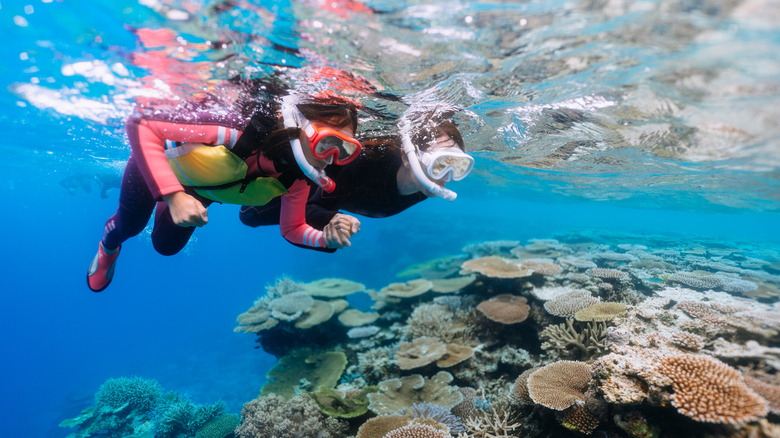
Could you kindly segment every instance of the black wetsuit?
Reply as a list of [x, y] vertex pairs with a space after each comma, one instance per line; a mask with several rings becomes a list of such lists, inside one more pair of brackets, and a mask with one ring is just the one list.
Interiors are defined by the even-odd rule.
[[[317, 229], [322, 229], [339, 210], [374, 218], [388, 217], [397, 214], [427, 198], [423, 193], [419, 192], [409, 195], [400, 195], [397, 186], [397, 174], [402, 164], [402, 151], [400, 147], [378, 146], [369, 152], [365, 150], [355, 161], [343, 166], [329, 166], [326, 171], [336, 184], [335, 190], [330, 194], [317, 187], [312, 187], [306, 209], [306, 222]], [[246, 225], [254, 227], [279, 224], [279, 202], [275, 199], [271, 203], [257, 207], [241, 206], [240, 219]]]

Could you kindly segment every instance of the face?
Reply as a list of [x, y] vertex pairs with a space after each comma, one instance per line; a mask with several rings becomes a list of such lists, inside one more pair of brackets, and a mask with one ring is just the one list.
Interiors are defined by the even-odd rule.
[[[301, 142], [304, 155], [309, 163], [316, 169], [324, 169], [327, 165], [332, 164], [334, 159], [333, 155], [328, 156], [324, 159], [317, 158], [312, 152], [309, 139], [303, 131], [302, 131], [299, 138]], [[319, 123], [320, 126], [330, 127], [330, 128], [339, 130], [348, 134], [354, 137], [354, 133], [351, 126], [335, 126], [322, 123]], [[320, 146], [327, 147], [328, 138], [327, 137], [319, 142], [318, 149]]]

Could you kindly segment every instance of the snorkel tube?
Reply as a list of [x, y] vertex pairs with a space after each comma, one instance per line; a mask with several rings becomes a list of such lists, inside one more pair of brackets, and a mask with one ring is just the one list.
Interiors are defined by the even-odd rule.
[[446, 200], [451, 201], [455, 200], [457, 196], [456, 193], [437, 184], [427, 177], [419, 162], [418, 151], [417, 147], [412, 143], [410, 133], [411, 129], [407, 119], [403, 119], [399, 126], [402, 138], [402, 146], [411, 170], [413, 174], [426, 192], [431, 195], [440, 197]]
[[[335, 188], [335, 182], [326, 175], [324, 170], [315, 168], [309, 163], [304, 154], [300, 140], [297, 138], [290, 140], [294, 157], [298, 165], [303, 172], [305, 176], [314, 182], [326, 192], [331, 193]], [[281, 111], [285, 128], [301, 128], [298, 117], [299, 114], [295, 104], [293, 96], [286, 96], [282, 98]]]

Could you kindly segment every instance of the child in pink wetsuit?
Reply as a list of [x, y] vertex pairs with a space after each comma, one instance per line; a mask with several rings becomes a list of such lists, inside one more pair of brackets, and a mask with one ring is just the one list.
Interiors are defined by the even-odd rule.
[[[232, 190], [240, 195], [258, 179], [265, 182], [257, 206], [280, 195], [282, 202], [280, 229], [283, 237], [294, 245], [330, 252], [349, 244], [348, 238], [357, 230], [357, 225], [351, 223], [323, 232], [308, 225], [304, 218], [312, 172], [319, 172], [330, 163], [344, 164], [356, 158], [360, 151], [360, 144], [353, 137], [357, 127], [356, 106], [350, 102], [332, 96], [319, 98], [308, 97], [281, 104], [271, 99], [253, 104], [250, 109], [228, 110], [211, 106], [188, 105], [183, 112], [180, 106], [176, 111], [154, 110], [129, 118], [126, 128], [132, 151], [124, 172], [117, 212], [106, 222], [98, 250], [88, 270], [87, 281], [89, 288], [96, 292], [104, 290], [111, 282], [122, 242], [142, 232], [156, 207], [152, 241], [157, 252], [164, 255], [176, 255], [185, 245], [196, 228], [208, 223], [207, 207], [213, 202], [239, 202], [222, 199], [220, 190]], [[234, 160], [229, 163], [238, 163], [243, 174], [241, 178], [206, 185], [195, 183], [176, 161], [197, 148], [220, 147], [207, 151], [207, 155], [215, 151]], [[207, 174], [211, 167], [203, 166]]]

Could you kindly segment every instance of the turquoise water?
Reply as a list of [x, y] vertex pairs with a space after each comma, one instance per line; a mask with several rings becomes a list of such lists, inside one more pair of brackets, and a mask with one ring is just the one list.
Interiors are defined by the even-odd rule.
[[[376, 289], [398, 280], [396, 274], [412, 264], [459, 253], [469, 243], [507, 239], [525, 243], [530, 239], [591, 240], [604, 245], [639, 243], [659, 249], [672, 244], [740, 248], [769, 263], [780, 262], [780, 57], [780, 9], [771, 1], [718, 2], [666, 1], [525, 2], [485, 1], [250, 2], [218, 14], [210, 1], [15, 1], [0, 2], [0, 27], [4, 32], [0, 123], [5, 134], [0, 179], [7, 200], [0, 219], [4, 300], [0, 316], [3, 349], [0, 436], [66, 436], [70, 431], [56, 426], [93, 404], [93, 394], [107, 378], [134, 375], [158, 380], [166, 389], [188, 393], [197, 404], [224, 400], [230, 413], [256, 397], [275, 358], [258, 348], [252, 335], [233, 333], [236, 318], [281, 275], [307, 282], [326, 277], [348, 278]], [[350, 71], [393, 99], [349, 93], [375, 112], [362, 114], [362, 130], [387, 133], [393, 124], [370, 114], [397, 117], [410, 106], [439, 103], [461, 107], [456, 119], [477, 162], [473, 175], [451, 186], [460, 195], [455, 202], [431, 199], [395, 217], [379, 220], [365, 218], [352, 247], [329, 256], [288, 246], [275, 229], [250, 229], [239, 224], [235, 207], [219, 205], [209, 210], [210, 220], [180, 255], [168, 258], [155, 254], [147, 232], [126, 244], [111, 288], [97, 296], [86, 289], [83, 278], [106, 219], [116, 209], [118, 180], [130, 150], [122, 127], [138, 96], [173, 91], [188, 92], [198, 83], [165, 72], [193, 73], [196, 65], [202, 79], [225, 79], [241, 73], [259, 77], [276, 71], [301, 88], [339, 88], [326, 80], [308, 81], [314, 68], [331, 67]], [[131, 29], [169, 29], [177, 39], [166, 47], [143, 47]], [[152, 53], [168, 67], [156, 72], [138, 60]], [[202, 45], [207, 41], [233, 41], [222, 50]]]

